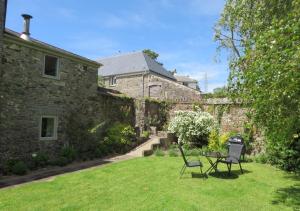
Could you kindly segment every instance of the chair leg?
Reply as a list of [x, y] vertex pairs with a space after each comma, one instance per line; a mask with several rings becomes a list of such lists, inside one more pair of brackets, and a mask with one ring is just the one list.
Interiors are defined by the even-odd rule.
[[243, 174], [243, 170], [240, 162], [239, 163], [240, 169], [242, 174]]
[[184, 164], [181, 170], [180, 175], [180, 179], [185, 171], [186, 167], [186, 165], [185, 164]]
[[228, 171], [229, 176], [231, 173], [231, 166], [232, 164], [230, 162], [228, 165], [227, 163]]

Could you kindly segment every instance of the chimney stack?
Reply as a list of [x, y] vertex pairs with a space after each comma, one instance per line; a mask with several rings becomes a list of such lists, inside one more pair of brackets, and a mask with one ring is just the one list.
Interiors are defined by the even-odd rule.
[[30, 26], [30, 19], [33, 17], [27, 14], [22, 14], [22, 16], [24, 19], [24, 23], [23, 27], [24, 25], [23, 31], [20, 37], [25, 40], [29, 41], [30, 39], [30, 30], [29, 32]]

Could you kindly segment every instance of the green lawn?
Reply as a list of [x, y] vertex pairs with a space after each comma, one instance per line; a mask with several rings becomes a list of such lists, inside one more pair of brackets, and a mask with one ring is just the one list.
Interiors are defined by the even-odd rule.
[[[269, 166], [255, 163], [244, 163], [243, 166], [246, 172], [242, 175], [239, 173], [237, 164], [233, 166], [233, 176], [211, 175], [207, 179], [199, 178], [199, 169], [188, 169], [182, 179], [179, 178], [179, 172], [182, 165], [181, 157], [150, 157], [130, 160], [63, 175], [48, 180], [40, 181], [0, 190], [0, 210], [257, 210], [300, 210], [300, 179]], [[205, 162], [205, 170], [209, 165]]]

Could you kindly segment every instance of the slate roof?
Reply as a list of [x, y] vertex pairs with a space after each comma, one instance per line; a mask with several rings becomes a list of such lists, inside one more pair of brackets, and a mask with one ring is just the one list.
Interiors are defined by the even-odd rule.
[[188, 76], [176, 75], [173, 76], [175, 77], [177, 81], [182, 82], [199, 82], [197, 80], [193, 79]]
[[97, 59], [97, 61], [103, 65], [99, 70], [99, 74], [103, 76], [117, 75], [134, 73], [149, 72], [153, 72], [166, 77], [173, 80], [176, 80], [172, 73], [167, 70], [161, 65], [151, 58], [146, 54], [142, 52], [132, 52], [134, 53], [129, 53], [110, 57]]
[[74, 57], [78, 59], [83, 60], [87, 62], [92, 63], [95, 65], [100, 66], [101, 64], [97, 62], [84, 57], [78, 55], [60, 48], [56, 47], [38, 40], [31, 37], [30, 36], [30, 41], [25, 41], [21, 38], [20, 37], [21, 34], [7, 28], [5, 29], [5, 33], [15, 38], [17, 38], [21, 40], [22, 41], [27, 42], [27, 44], [37, 45], [40, 47], [42, 47], [53, 51], [57, 51], [58, 52], [69, 56]]

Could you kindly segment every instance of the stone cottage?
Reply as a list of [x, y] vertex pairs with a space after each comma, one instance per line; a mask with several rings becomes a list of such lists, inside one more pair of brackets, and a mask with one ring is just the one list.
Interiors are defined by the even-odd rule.
[[96, 60], [104, 65], [99, 70], [99, 75], [103, 76], [105, 86], [109, 88], [114, 89], [126, 94], [131, 97], [136, 98], [143, 98], [147, 97], [162, 100], [168, 100], [176, 102], [188, 102], [199, 101], [201, 98], [201, 94], [199, 90], [190, 87], [178, 82], [176, 78], [171, 72], [166, 70], [163, 66], [151, 58], [146, 54], [142, 52], [135, 52]]
[[176, 77], [177, 82], [181, 84], [189, 87], [196, 90], [200, 91], [200, 89], [198, 85], [198, 81], [194, 79], [189, 77], [190, 76], [186, 76], [174, 74], [175, 79]]
[[6, 1], [1, 0], [0, 5], [1, 12], [0, 33], [1, 65], [0, 70], [0, 160], [0, 168], [5, 160], [28, 157], [34, 152], [41, 150], [48, 150], [56, 153], [65, 144], [68, 139], [66, 131], [69, 116], [75, 112], [85, 112], [81, 108], [86, 106], [90, 101], [88, 100], [97, 95], [97, 74], [100, 64], [96, 62], [32, 38], [29, 29], [30, 15], [22, 15], [24, 19], [24, 32], [18, 33], [4, 27], [5, 23]]

